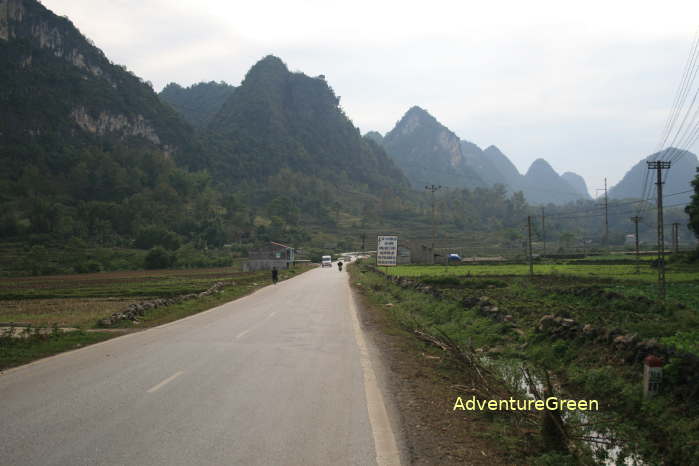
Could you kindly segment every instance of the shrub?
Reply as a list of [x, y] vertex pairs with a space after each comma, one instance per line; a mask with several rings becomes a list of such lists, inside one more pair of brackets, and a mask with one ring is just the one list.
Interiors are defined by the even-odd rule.
[[156, 246], [149, 251], [145, 258], [145, 269], [159, 269], [166, 268], [170, 267], [173, 263], [173, 257], [170, 253], [160, 246]]

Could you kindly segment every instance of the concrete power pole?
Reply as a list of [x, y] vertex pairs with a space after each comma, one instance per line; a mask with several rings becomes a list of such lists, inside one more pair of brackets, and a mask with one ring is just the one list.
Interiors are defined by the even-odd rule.
[[607, 179], [605, 176], [604, 183], [604, 191], [605, 195], [604, 199], [605, 221], [605, 244], [606, 252], [609, 253], [609, 242], [608, 219], [608, 196], [607, 183]]
[[595, 192], [599, 191], [604, 190], [604, 234], [603, 243], [605, 251], [609, 254], [608, 233], [608, 206], [607, 179], [605, 176], [604, 183], [604, 188], [596, 188]]
[[672, 224], [673, 232], [672, 230], [673, 236], [672, 234], [673, 242], [673, 253], [677, 254], [678, 252], [679, 254], [679, 225], [681, 224], [676, 222]]
[[546, 252], [546, 244], [545, 223], [545, 212], [544, 207], [541, 208], [542, 216], [542, 229], [543, 249], [543, 253], [545, 256]]
[[639, 239], [638, 224], [641, 220], [641, 217], [637, 216], [633, 216], [635, 217], [631, 217], [631, 221], [635, 223], [635, 239], [636, 261], [636, 273], [639, 274], [640, 272], [640, 262]]
[[662, 170], [671, 168], [671, 161], [647, 161], [648, 170], [656, 170], [657, 176], [656, 187], [657, 185], [657, 230], [658, 240], [658, 277], [659, 295], [661, 299], [665, 299], [666, 289], [664, 255], [664, 232], [663, 217]]
[[434, 265], [435, 236], [436, 231], [435, 220], [435, 195], [434, 197], [435, 192], [442, 188], [440, 186], [436, 186], [433, 184], [429, 186], [425, 186], [425, 189], [431, 192], [432, 221], [432, 226], [431, 249], [431, 256], [430, 263]]
[[533, 277], [533, 256], [532, 249], [531, 220], [531, 216], [528, 216], [528, 247], [529, 265], [530, 277]]

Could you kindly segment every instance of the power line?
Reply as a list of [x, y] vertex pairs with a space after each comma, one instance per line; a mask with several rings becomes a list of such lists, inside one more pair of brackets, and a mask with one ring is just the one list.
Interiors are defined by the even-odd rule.
[[[592, 208], [583, 210], [568, 212], [564, 212], [556, 214], [548, 214], [547, 218], [569, 217], [575, 214], [591, 212], [600, 210], [600, 206]], [[648, 197], [650, 198], [632, 201], [613, 203], [608, 206], [612, 209], [616, 208], [620, 206], [637, 204], [645, 202], [656, 199], [653, 197]], [[687, 190], [669, 194], [663, 196], [663, 198], [666, 198], [683, 194], [694, 192], [694, 190]]]

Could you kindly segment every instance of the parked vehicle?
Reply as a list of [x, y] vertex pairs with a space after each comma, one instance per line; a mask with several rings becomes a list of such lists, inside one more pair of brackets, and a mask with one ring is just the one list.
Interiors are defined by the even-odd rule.
[[332, 267], [332, 260], [331, 256], [327, 255], [326, 256], [322, 256], [322, 260], [321, 265], [323, 267]]

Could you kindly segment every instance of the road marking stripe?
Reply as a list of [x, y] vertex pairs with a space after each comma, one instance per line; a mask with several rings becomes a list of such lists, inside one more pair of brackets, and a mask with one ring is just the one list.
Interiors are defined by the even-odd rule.
[[156, 391], [176, 378], [184, 373], [183, 371], [178, 371], [178, 372], [167, 378], [148, 390], [147, 389], [147, 393], [152, 393]]
[[255, 324], [246, 330], [245, 330], [237, 335], [236, 335], [235, 339], [239, 339], [241, 338], [252, 330], [256, 328], [260, 325], [276, 315], [277, 311], [273, 311], [273, 312], [266, 316], [262, 321]]
[[352, 294], [348, 287], [349, 305], [356, 342], [359, 348], [360, 363], [362, 367], [369, 419], [374, 439], [377, 466], [400, 466], [400, 454], [383, 399], [382, 394], [378, 386], [376, 376], [372, 366], [369, 352], [359, 323], [358, 315]]

